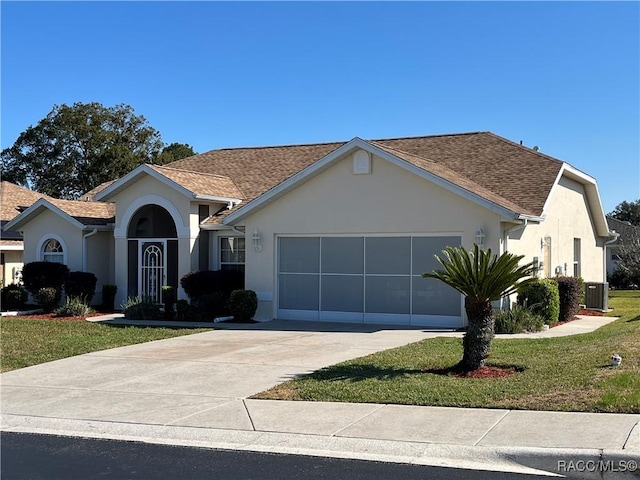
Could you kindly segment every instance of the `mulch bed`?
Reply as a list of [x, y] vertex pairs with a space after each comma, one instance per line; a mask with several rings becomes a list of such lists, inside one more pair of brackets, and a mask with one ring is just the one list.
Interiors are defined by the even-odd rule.
[[468, 372], [462, 371], [455, 366], [453, 367], [438, 369], [423, 369], [424, 373], [429, 373], [439, 375], [451, 376], [459, 378], [473, 378], [477, 379], [494, 378], [501, 378], [508, 377], [523, 371], [521, 368], [508, 366], [485, 366], [473, 371]]

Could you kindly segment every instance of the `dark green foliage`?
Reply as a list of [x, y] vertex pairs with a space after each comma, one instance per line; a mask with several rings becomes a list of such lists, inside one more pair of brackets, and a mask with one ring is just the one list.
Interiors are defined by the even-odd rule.
[[229, 307], [230, 312], [233, 316], [235, 321], [243, 322], [247, 322], [251, 320], [255, 314], [258, 306], [258, 301], [256, 292], [251, 290], [235, 290], [230, 294]]
[[97, 282], [97, 278], [94, 273], [78, 271], [74, 271], [69, 273], [65, 282], [64, 287], [65, 292], [68, 297], [82, 298], [89, 305], [94, 296]]
[[222, 270], [212, 271], [205, 270], [190, 272], [183, 276], [180, 281], [181, 285], [185, 292], [192, 302], [196, 302], [204, 295], [216, 292], [223, 292], [227, 299], [233, 290], [244, 288], [244, 273], [236, 271], [226, 270]]
[[124, 316], [126, 319], [139, 320], [157, 320], [161, 318], [160, 308], [148, 298], [130, 297], [124, 305], [122, 305], [124, 312]]
[[102, 298], [103, 306], [105, 310], [112, 311], [114, 310], [115, 297], [117, 292], [117, 287], [118, 286], [114, 285], [107, 284], [102, 286]]
[[560, 308], [559, 321], [570, 321], [579, 311], [581, 284], [580, 279], [575, 277], [557, 277], [556, 281], [557, 281], [559, 290]]
[[176, 289], [172, 286], [168, 285], [163, 285], [161, 288], [165, 314], [165, 318], [169, 319], [173, 318], [173, 312], [177, 297]]
[[558, 285], [554, 279], [539, 279], [523, 288], [518, 295], [517, 300], [518, 304], [525, 307], [533, 313], [541, 316], [549, 326], [553, 326], [558, 322], [560, 311], [560, 301]]
[[495, 327], [495, 333], [504, 334], [511, 334], [531, 332], [538, 332], [542, 330], [545, 322], [541, 316], [533, 313], [525, 307], [516, 304], [510, 311], [505, 311], [494, 315]]
[[4, 179], [20, 185], [29, 185], [33, 190], [63, 199], [74, 199], [104, 182], [123, 176], [140, 164], [158, 162], [158, 156], [163, 145], [160, 135], [143, 116], [136, 115], [132, 107], [127, 105], [106, 107], [97, 102], [85, 103], [78, 102], [71, 105], [55, 105], [47, 116], [20, 134], [14, 145], [2, 151], [0, 163]]
[[215, 317], [225, 316], [228, 314], [228, 310], [227, 306], [228, 302], [228, 296], [223, 292], [212, 292], [214, 293], [209, 293], [202, 296], [194, 303], [196, 310], [196, 316], [199, 321], [213, 321]]
[[631, 270], [622, 264], [617, 266], [617, 267], [611, 275], [608, 275], [607, 279], [609, 286], [613, 289], [625, 290], [638, 289], [640, 286], [640, 276], [635, 276]]
[[162, 151], [157, 158], [157, 164], [165, 164], [169, 163], [185, 158], [186, 158], [197, 154], [190, 145], [186, 144], [177, 143], [173, 143], [164, 147]]
[[609, 215], [621, 221], [627, 221], [636, 226], [640, 226], [640, 198], [635, 201], [630, 202], [624, 201], [617, 205], [613, 211], [609, 213]]
[[85, 318], [92, 310], [89, 306], [86, 301], [83, 297], [69, 297], [69, 295], [66, 299], [64, 304], [55, 310], [56, 316], [63, 317], [76, 317]]
[[196, 312], [196, 308], [187, 301], [183, 299], [181, 299], [176, 302], [175, 309], [176, 309], [175, 316], [176, 321], [195, 321], [197, 313]]
[[38, 261], [40, 262], [31, 262], [24, 265], [22, 272], [22, 279], [26, 290], [30, 293], [35, 296], [41, 288], [50, 287], [56, 288], [61, 292], [64, 284], [69, 273], [69, 269], [66, 265], [58, 263]]
[[28, 294], [26, 290], [19, 285], [14, 283], [2, 288], [0, 292], [0, 301], [2, 305], [2, 310], [11, 311], [18, 310], [27, 302]]
[[50, 313], [59, 305], [61, 297], [60, 291], [54, 287], [43, 287], [36, 293], [35, 298], [37, 304], [43, 309], [45, 313]]

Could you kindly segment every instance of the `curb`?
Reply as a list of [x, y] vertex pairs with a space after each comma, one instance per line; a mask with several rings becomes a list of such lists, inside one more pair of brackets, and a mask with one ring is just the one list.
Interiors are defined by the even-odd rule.
[[525, 474], [533, 474], [584, 480], [640, 478], [639, 462], [640, 453], [623, 450], [475, 446], [380, 440], [372, 439], [272, 432], [204, 428], [45, 418], [2, 414], [0, 430], [5, 432], [26, 433], [141, 442], [157, 444], [227, 450], [235, 450], [352, 459], [394, 463], [399, 463]]

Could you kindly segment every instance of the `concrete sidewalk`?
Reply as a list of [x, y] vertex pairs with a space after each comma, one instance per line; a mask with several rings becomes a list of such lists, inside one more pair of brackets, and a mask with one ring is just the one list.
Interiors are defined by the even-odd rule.
[[[219, 448], [317, 455], [526, 473], [543, 472], [575, 478], [636, 478], [640, 475], [632, 462], [640, 460], [640, 415], [545, 412], [365, 404], [253, 400], [246, 397], [294, 377], [334, 363], [427, 338], [458, 333], [368, 325], [316, 324], [297, 322], [270, 322], [263, 324], [242, 325], [224, 324], [209, 332], [92, 353], [1, 374], [2, 430], [130, 440]], [[562, 326], [553, 336], [592, 330], [610, 318], [591, 317]]]

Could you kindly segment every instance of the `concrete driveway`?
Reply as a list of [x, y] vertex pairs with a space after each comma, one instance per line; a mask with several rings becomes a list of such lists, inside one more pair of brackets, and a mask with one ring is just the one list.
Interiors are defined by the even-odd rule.
[[2, 414], [69, 419], [240, 429], [252, 430], [251, 418], [247, 413], [244, 398], [295, 377], [335, 363], [442, 334], [420, 329], [275, 321], [262, 324], [230, 325], [208, 332], [86, 354], [2, 374]]

